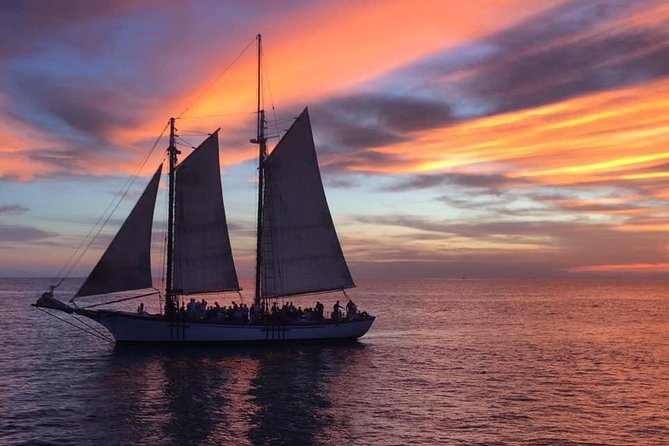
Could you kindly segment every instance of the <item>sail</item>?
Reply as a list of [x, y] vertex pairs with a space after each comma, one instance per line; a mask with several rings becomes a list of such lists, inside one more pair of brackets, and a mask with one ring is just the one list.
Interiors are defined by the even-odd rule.
[[214, 132], [177, 167], [176, 176], [174, 255], [174, 282], [173, 287], [177, 292], [186, 294], [235, 290], [239, 289], [238, 279], [233, 261], [222, 195], [219, 158], [218, 133]]
[[308, 112], [306, 108], [264, 162], [265, 179], [262, 241], [262, 298], [343, 289], [355, 286], [342, 252], [327, 203], [319, 170]]
[[77, 297], [148, 288], [152, 287], [152, 279], [150, 263], [150, 251], [153, 215], [162, 168], [161, 164], [136, 204], [107, 249], [75, 296]]

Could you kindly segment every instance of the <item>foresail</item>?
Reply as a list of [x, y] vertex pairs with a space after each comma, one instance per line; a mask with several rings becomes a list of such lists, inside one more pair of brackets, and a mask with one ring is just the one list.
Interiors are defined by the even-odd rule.
[[335, 290], [354, 287], [353, 281], [340, 246], [325, 196], [316, 154], [308, 112], [306, 108], [264, 162], [265, 180], [263, 223], [262, 286], [262, 298]]
[[177, 168], [176, 177], [174, 256], [174, 291], [185, 294], [238, 290], [239, 285], [232, 255], [223, 201], [220, 173], [218, 132], [209, 137], [184, 160]]
[[74, 297], [93, 295], [148, 288], [152, 287], [152, 279], [150, 261], [150, 251], [153, 215], [162, 168], [161, 164], [136, 204], [107, 249]]

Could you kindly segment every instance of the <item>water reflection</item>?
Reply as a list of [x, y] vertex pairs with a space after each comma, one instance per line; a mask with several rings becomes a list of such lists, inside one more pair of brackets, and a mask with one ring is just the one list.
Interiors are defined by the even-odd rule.
[[253, 445], [287, 444], [296, 445], [322, 444], [327, 442], [327, 431], [335, 424], [340, 424], [347, 419], [332, 410], [332, 394], [335, 378], [354, 365], [359, 353], [365, 349], [364, 344], [356, 344], [345, 345], [288, 347], [279, 349], [267, 350], [258, 355], [259, 367], [257, 376], [253, 379], [250, 394], [254, 396], [258, 410], [252, 418], [252, 427], [248, 435]]
[[99, 392], [99, 398], [87, 398], [86, 404], [93, 421], [105, 435], [104, 442], [131, 444], [163, 444], [186, 445], [228, 443], [254, 445], [289, 444], [326, 444], [334, 423], [341, 429], [345, 429], [348, 418], [333, 410], [332, 388], [365, 351], [363, 344], [321, 346], [315, 345], [255, 347], [251, 348], [123, 346], [115, 347], [88, 383]]

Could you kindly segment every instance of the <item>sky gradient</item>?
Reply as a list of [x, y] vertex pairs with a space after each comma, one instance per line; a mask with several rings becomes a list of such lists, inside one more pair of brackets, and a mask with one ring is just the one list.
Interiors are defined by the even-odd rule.
[[[470, 0], [466, 2], [424, 1], [226, 1], [69, 1], [60, 2], [8, 1], [0, 3], [0, 195], [0, 276], [50, 276], [60, 269], [155, 143], [170, 116], [176, 116], [184, 154], [219, 126], [224, 196], [239, 276], [251, 277], [253, 269], [256, 150], [248, 141], [255, 134], [255, 34], [263, 33], [266, 77], [264, 102], [273, 136], [279, 136], [305, 106], [309, 107], [330, 208], [354, 277], [669, 277], [669, 3], [649, 0]], [[162, 137], [132, 189], [72, 274], [85, 275], [96, 261], [164, 155], [167, 139]], [[154, 229], [154, 271], [160, 275], [166, 198], [162, 184]]]

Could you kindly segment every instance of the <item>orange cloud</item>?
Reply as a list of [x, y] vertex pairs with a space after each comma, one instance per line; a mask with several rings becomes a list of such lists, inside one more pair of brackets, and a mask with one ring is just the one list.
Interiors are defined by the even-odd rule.
[[639, 174], [637, 170], [651, 167], [669, 160], [669, 116], [664, 112], [669, 106], [669, 80], [660, 80], [634, 87], [587, 95], [545, 106], [468, 121], [442, 128], [415, 133], [412, 140], [377, 149], [379, 153], [391, 155], [394, 162], [384, 165], [361, 164], [353, 168], [358, 171], [385, 173], [418, 173], [450, 170], [462, 172], [478, 171], [483, 163], [489, 171], [497, 171], [513, 178], [530, 178], [534, 181], [551, 185], [566, 185], [607, 180], [622, 180], [633, 181], [657, 177], [659, 173]]
[[592, 272], [598, 273], [617, 272], [645, 272], [649, 273], [654, 272], [669, 272], [669, 263], [636, 263], [634, 264], [612, 264], [592, 265], [575, 267], [565, 269], [569, 272], [579, 273]]

